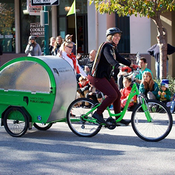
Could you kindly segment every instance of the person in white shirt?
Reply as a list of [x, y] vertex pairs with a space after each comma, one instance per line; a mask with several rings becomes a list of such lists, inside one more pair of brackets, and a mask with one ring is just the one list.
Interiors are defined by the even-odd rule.
[[64, 41], [60, 48], [60, 56], [64, 59], [71, 65], [75, 72], [75, 74], [79, 74], [83, 77], [87, 77], [86, 73], [84, 71], [78, 63], [78, 62], [75, 55], [72, 52], [73, 46], [73, 42], [69, 41]]

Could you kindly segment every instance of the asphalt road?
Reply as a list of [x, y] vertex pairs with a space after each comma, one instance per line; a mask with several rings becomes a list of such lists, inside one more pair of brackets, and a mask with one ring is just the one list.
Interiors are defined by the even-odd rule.
[[[100, 175], [144, 175], [142, 174], [151, 175], [170, 175], [175, 174], [175, 126], [167, 138], [159, 142], [145, 142], [136, 136], [131, 126], [117, 127], [113, 130], [109, 130], [104, 127], [95, 137], [87, 138], [79, 137], [71, 132], [66, 123], [56, 123], [47, 131], [39, 131], [34, 128], [30, 130], [23, 136], [19, 138], [15, 138], [8, 135], [3, 127], [0, 127], [0, 175], [37, 175], [41, 174], [46, 175], [80, 175]], [[175, 116], [173, 116], [174, 120]]]

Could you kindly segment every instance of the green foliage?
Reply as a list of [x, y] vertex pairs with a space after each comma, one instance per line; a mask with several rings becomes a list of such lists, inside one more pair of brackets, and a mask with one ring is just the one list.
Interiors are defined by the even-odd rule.
[[118, 16], [133, 15], [137, 16], [138, 14], [141, 16], [146, 16], [152, 18], [156, 16], [158, 12], [159, 13], [162, 13], [167, 11], [171, 11], [175, 10], [175, 0], [89, 0], [89, 1], [90, 4], [94, 3], [97, 10], [101, 13], [108, 13], [117, 12]]
[[[169, 80], [169, 89], [171, 93], [172, 97], [175, 93], [175, 79], [172, 77], [168, 75], [167, 79]], [[160, 89], [161, 80], [155, 79], [154, 81], [158, 84], [158, 85]]]

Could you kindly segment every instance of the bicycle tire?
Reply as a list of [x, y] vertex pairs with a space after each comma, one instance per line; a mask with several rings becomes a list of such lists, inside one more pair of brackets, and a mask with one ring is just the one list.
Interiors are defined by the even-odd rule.
[[22, 108], [18, 107], [10, 107], [4, 114], [3, 120], [4, 126], [5, 129], [7, 133], [13, 137], [19, 137], [25, 134], [29, 126], [29, 122], [28, 117], [25, 112], [24, 112]]
[[172, 116], [169, 110], [165, 105], [165, 104], [159, 101], [155, 100], [147, 100], [148, 108], [152, 120], [151, 122], [147, 121], [147, 119], [144, 112], [143, 111], [141, 104], [138, 104], [134, 110], [132, 114], [131, 119], [132, 127], [137, 136], [142, 139], [146, 141], [155, 142], [159, 141], [163, 139], [169, 134], [171, 130], [173, 125], [173, 121]]
[[35, 128], [39, 130], [44, 131], [48, 130], [50, 127], [51, 129], [52, 123], [46, 124], [39, 123], [35, 123], [33, 124]]
[[87, 116], [86, 117], [92, 121], [83, 120], [82, 116], [92, 109], [95, 105], [95, 103], [91, 100], [87, 98], [79, 98], [75, 100], [69, 105], [67, 112], [67, 122], [69, 127], [73, 133], [79, 136], [86, 137], [91, 137], [96, 135], [100, 130], [102, 126], [102, 125], [99, 124], [95, 122], [96, 120], [94, 119], [94, 122], [92, 122], [93, 118], [92, 117], [92, 112]]

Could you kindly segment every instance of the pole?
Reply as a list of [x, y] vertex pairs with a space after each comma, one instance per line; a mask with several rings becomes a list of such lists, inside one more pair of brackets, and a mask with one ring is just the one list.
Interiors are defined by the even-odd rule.
[[44, 55], [49, 55], [49, 35], [48, 37], [49, 30], [49, 26], [48, 11], [48, 7], [46, 6], [44, 6], [44, 26], [45, 34], [44, 49]]
[[74, 5], [75, 10], [74, 8], [75, 14], [75, 29], [76, 43], [76, 57], [77, 55], [78, 45], [77, 32], [77, 21], [76, 8], [76, 0], [75, 1], [75, 7]]

